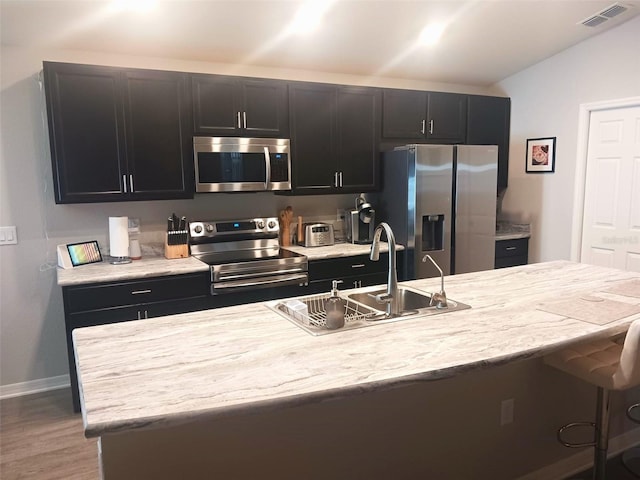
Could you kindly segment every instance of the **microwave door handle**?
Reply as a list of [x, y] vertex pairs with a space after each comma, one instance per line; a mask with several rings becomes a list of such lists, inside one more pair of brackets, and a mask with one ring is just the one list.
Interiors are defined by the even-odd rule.
[[271, 181], [270, 156], [268, 147], [264, 147], [266, 173], [265, 184], [265, 190], [269, 188], [269, 185]]

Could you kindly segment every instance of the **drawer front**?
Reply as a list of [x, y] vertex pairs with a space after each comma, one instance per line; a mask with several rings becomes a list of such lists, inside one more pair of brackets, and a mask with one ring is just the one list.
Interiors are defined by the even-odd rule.
[[345, 277], [365, 275], [375, 273], [386, 272], [388, 268], [388, 253], [380, 254], [380, 259], [376, 262], [371, 261], [367, 255], [363, 255], [331, 259], [315, 260], [310, 260], [308, 265], [309, 281], [329, 279], [339, 279]]
[[522, 265], [526, 265], [528, 262], [527, 256], [508, 256], [510, 257], [495, 258], [495, 269], [510, 267]]
[[70, 313], [155, 302], [208, 295], [210, 285], [208, 271], [195, 274], [188, 274], [166, 277], [160, 277], [142, 280], [128, 281], [67, 287], [63, 288], [65, 311]]
[[522, 239], [502, 240], [496, 241], [495, 248], [495, 257], [499, 258], [521, 256], [528, 256], [528, 238], [524, 238]]

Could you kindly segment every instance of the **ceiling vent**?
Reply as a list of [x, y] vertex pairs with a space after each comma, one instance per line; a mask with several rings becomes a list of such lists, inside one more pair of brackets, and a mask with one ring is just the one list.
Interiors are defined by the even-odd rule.
[[580, 22], [579, 23], [585, 26], [591, 27], [595, 27], [620, 14], [628, 10], [628, 7], [618, 3], [612, 5], [595, 14]]

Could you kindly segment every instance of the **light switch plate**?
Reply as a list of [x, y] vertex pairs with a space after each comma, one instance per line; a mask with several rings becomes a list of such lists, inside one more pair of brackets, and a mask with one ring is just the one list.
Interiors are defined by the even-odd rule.
[[0, 228], [0, 245], [6, 245], [17, 244], [17, 237], [16, 226], [4, 226]]

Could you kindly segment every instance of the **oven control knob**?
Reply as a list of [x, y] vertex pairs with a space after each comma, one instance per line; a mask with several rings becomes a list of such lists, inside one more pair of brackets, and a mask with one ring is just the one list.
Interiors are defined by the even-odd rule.
[[214, 226], [211, 224], [207, 224], [205, 228], [208, 233], [212, 233], [214, 230]]
[[275, 221], [271, 220], [268, 223], [268, 227], [271, 228], [275, 228], [276, 224]]
[[257, 224], [258, 229], [264, 229], [265, 225], [264, 221], [258, 221]]
[[202, 232], [202, 230], [203, 230], [201, 225], [196, 225], [194, 228], [195, 233], [199, 233], [198, 234]]

